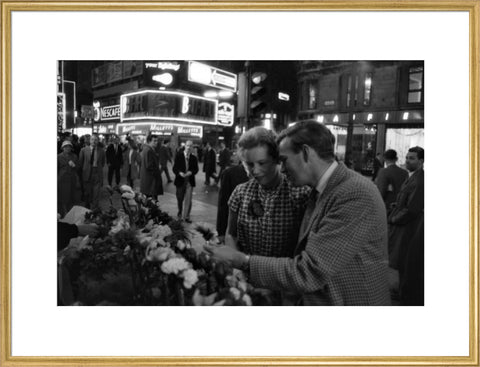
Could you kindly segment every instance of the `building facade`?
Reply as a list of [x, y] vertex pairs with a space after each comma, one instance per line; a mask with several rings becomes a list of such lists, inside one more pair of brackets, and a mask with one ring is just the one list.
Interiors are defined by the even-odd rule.
[[328, 126], [336, 137], [336, 151], [338, 159], [344, 161], [354, 169], [365, 174], [371, 174], [373, 170], [373, 162], [377, 153], [382, 153], [387, 149], [396, 149], [399, 159], [399, 164], [403, 165], [408, 148], [417, 145], [424, 147], [424, 61], [299, 61], [298, 66], [298, 120], [313, 119]]

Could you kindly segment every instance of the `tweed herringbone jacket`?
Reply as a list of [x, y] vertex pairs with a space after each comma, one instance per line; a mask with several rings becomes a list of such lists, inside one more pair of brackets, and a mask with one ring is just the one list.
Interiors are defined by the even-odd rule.
[[385, 206], [376, 186], [369, 180], [339, 164], [330, 178], [324, 191], [318, 199], [317, 203], [305, 232], [300, 235], [294, 258], [272, 258], [253, 255], [250, 260], [250, 280], [255, 286], [294, 293], [300, 295], [303, 305], [390, 305], [390, 300], [387, 277], [387, 226]]

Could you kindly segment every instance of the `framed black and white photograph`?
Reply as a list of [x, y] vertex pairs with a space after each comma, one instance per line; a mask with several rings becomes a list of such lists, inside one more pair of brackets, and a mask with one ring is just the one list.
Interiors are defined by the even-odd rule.
[[478, 298], [479, 4], [473, 1], [443, 2], [271, 2], [78, 2], [74, 3], [2, 1], [2, 120], [1, 365], [25, 365], [232, 365], [478, 365]]

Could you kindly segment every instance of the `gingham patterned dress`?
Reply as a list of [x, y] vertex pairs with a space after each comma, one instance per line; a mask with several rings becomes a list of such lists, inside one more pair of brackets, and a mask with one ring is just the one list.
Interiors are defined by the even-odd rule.
[[[273, 257], [292, 257], [297, 240], [298, 233], [305, 208], [311, 189], [307, 187], [294, 188], [283, 174], [281, 182], [276, 188], [268, 190], [263, 188], [256, 180], [251, 180], [236, 187], [229, 200], [229, 208], [238, 214], [237, 225], [237, 232], [238, 246], [241, 251], [250, 254]], [[258, 210], [251, 210], [254, 202]]]

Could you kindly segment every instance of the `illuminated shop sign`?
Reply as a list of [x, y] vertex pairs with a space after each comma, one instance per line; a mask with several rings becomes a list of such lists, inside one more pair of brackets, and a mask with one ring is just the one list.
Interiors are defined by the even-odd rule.
[[229, 91], [236, 92], [237, 86], [237, 75], [211, 66], [194, 61], [189, 61], [188, 70], [188, 81], [194, 82]]
[[120, 116], [121, 122], [132, 122], [142, 120], [155, 120], [185, 122], [217, 125], [218, 104], [217, 100], [175, 91], [145, 90], [126, 94], [121, 96], [121, 107]]
[[117, 125], [115, 124], [105, 124], [99, 123], [93, 125], [93, 133], [102, 134], [114, 134], [116, 131], [115, 126]]
[[109, 120], [119, 119], [120, 117], [120, 105], [115, 105], [111, 106], [107, 106], [103, 107], [100, 109], [101, 119], [102, 121]]
[[201, 126], [170, 123], [123, 123], [117, 125], [116, 130], [118, 135], [145, 135], [152, 134], [162, 136], [168, 136], [172, 135], [176, 132], [179, 136], [188, 137], [194, 137], [203, 138], [203, 127]]
[[178, 71], [180, 68], [180, 64], [177, 62], [148, 62], [146, 63], [145, 64], [145, 68], [148, 69], [152, 68], [156, 69], [167, 70]]
[[145, 75], [146, 85], [157, 86], [168, 86], [172, 87], [172, 85], [175, 81], [176, 76], [181, 67], [180, 63], [176, 62], [164, 62], [161, 61], [157, 62], [145, 62]]
[[218, 122], [220, 125], [227, 126], [232, 126], [234, 122], [234, 106], [231, 104], [224, 102], [218, 104]]
[[100, 107], [100, 103], [98, 102], [94, 102], [93, 107], [93, 117], [95, 122], [102, 121], [115, 120], [119, 120], [120, 118], [120, 105], [116, 105], [106, 106]]

